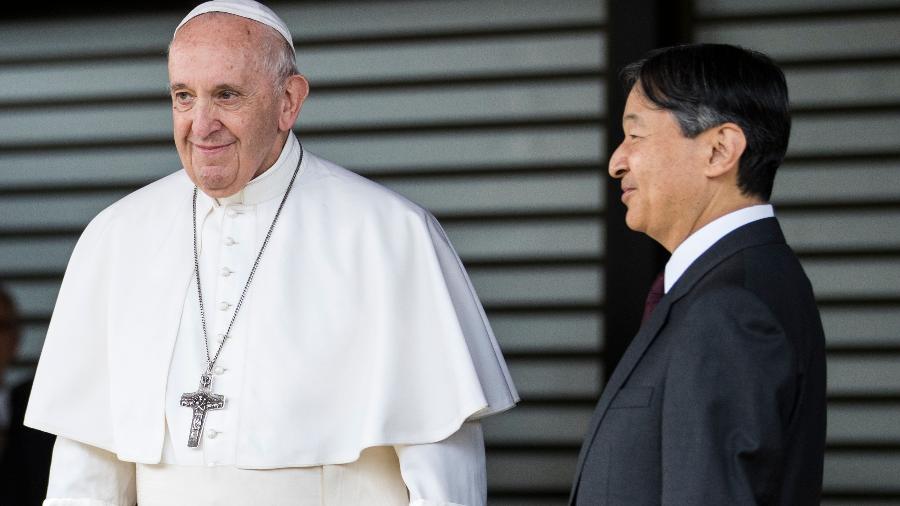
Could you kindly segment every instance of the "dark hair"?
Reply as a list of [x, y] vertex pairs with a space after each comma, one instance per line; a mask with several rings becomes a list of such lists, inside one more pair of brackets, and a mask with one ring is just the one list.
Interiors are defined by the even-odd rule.
[[674, 114], [684, 136], [691, 138], [710, 128], [729, 122], [735, 123], [742, 129], [746, 139], [746, 148], [739, 161], [738, 186], [744, 195], [761, 197], [768, 202], [771, 195], [775, 174], [785, 155], [789, 141], [791, 121], [786, 81], [782, 71], [770, 58], [759, 52], [725, 44], [692, 44], [652, 50], [640, 60], [625, 66], [620, 75], [627, 93], [636, 85], [640, 86], [641, 93], [652, 103]]

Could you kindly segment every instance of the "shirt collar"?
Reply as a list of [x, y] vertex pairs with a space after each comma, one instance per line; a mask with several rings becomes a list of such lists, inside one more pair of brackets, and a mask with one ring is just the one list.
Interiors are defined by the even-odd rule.
[[253, 206], [283, 195], [297, 165], [300, 155], [300, 145], [292, 131], [288, 136], [277, 161], [267, 170], [253, 179], [241, 190], [230, 196], [219, 198], [213, 198], [200, 191], [198, 198], [198, 212], [201, 205], [207, 209], [236, 204], [241, 205]]
[[696, 260], [719, 240], [734, 230], [742, 226], [761, 219], [774, 217], [774, 208], [768, 204], [761, 204], [748, 207], [732, 212], [714, 220], [693, 233], [675, 249], [665, 267], [664, 290], [667, 294], [672, 287], [690, 266]]
[[292, 176], [299, 158], [299, 143], [293, 133], [289, 133], [278, 159], [270, 168], [250, 181], [244, 188], [233, 195], [217, 199], [219, 205], [239, 204], [248, 205], [256, 205], [260, 203], [283, 195], [289, 181]]

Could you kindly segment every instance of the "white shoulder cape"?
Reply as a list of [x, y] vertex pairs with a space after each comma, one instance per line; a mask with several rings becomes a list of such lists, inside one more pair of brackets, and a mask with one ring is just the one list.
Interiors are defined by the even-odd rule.
[[[252, 346], [248, 346], [235, 465], [249, 469], [352, 463], [367, 446], [436, 442], [453, 434], [464, 421], [509, 409], [519, 400], [497, 344], [468, 277], [439, 224], [427, 211], [374, 183], [307, 153], [297, 180], [257, 272], [241, 317], [252, 318]], [[25, 420], [29, 426], [114, 452], [123, 460], [150, 464], [159, 463], [164, 440], [166, 379], [185, 298], [193, 270], [191, 219], [191, 181], [182, 170], [135, 192], [101, 212], [84, 231], [69, 262], [40, 359]]]

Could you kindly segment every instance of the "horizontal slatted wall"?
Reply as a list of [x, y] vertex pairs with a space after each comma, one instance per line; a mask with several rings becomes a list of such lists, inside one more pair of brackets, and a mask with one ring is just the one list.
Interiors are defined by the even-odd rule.
[[788, 157], [777, 178], [773, 200], [790, 244], [797, 250], [816, 290], [825, 326], [828, 350], [828, 434], [823, 505], [900, 505], [900, 2], [880, 0], [768, 0], [750, 3], [737, 0], [697, 0], [697, 40], [734, 43], [763, 51], [776, 58], [786, 71], [794, 110], [794, 126]]
[[[296, 38], [300, 70], [310, 79], [312, 91], [298, 122], [298, 133], [308, 149], [385, 184], [436, 212], [467, 266], [496, 331], [524, 402], [513, 411], [486, 421], [491, 505], [564, 504], [580, 441], [602, 382], [602, 178], [604, 174], [604, 7], [600, 0], [548, 1], [466, 0], [451, 2], [405, 0], [393, 2], [310, 2], [272, 6], [287, 22]], [[0, 23], [0, 277], [19, 301], [28, 321], [15, 375], [28, 375], [36, 362], [67, 258], [79, 233], [94, 214], [126, 193], [180, 167], [172, 142], [163, 50], [182, 12], [152, 15]]]

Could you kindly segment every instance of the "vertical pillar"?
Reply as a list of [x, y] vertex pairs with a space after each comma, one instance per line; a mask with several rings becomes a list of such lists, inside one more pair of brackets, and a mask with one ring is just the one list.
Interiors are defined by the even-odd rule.
[[[626, 209], [620, 200], [621, 192], [619, 181], [608, 177], [606, 186], [605, 261], [605, 345], [604, 358], [605, 376], [609, 377], [639, 327], [645, 298], [652, 281], [664, 266], [667, 254], [663, 248], [643, 234], [631, 231], [625, 224]], [[638, 59], [651, 49], [689, 42], [691, 38], [692, 1], [688, 0], [608, 0], [608, 52], [607, 56], [608, 80], [606, 92], [607, 113], [606, 142], [609, 156], [623, 140], [621, 119], [627, 97], [618, 79], [618, 73], [626, 65]]]

